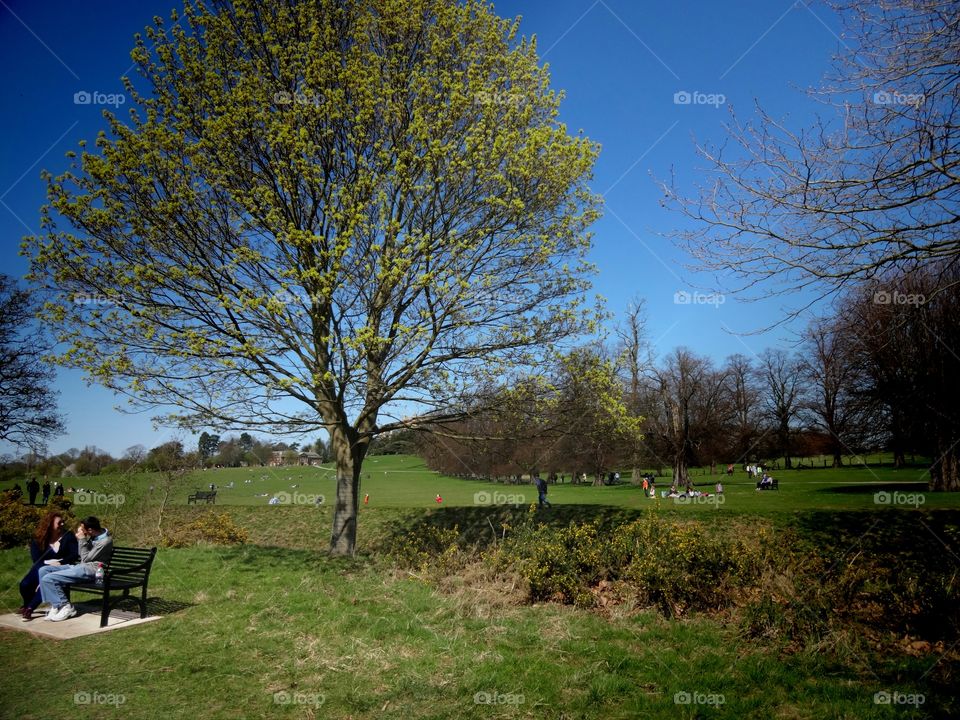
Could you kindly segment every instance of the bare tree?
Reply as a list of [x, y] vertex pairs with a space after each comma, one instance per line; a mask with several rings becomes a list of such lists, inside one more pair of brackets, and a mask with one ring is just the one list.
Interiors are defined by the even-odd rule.
[[899, 464], [903, 464], [905, 450], [915, 450], [931, 458], [929, 486], [931, 490], [960, 491], [960, 366], [960, 269], [953, 265], [926, 267], [877, 281], [850, 293], [838, 313], [855, 342], [854, 349], [863, 377], [869, 381], [864, 393], [883, 409], [889, 444]]
[[762, 414], [771, 427], [777, 442], [777, 449], [784, 458], [786, 469], [792, 468], [791, 445], [795, 422], [800, 412], [803, 399], [802, 394], [805, 388], [799, 359], [780, 349], [767, 349], [761, 353], [756, 371], [762, 387], [760, 405]]
[[727, 358], [724, 367], [727, 385], [726, 393], [731, 415], [730, 422], [731, 435], [728, 450], [733, 461], [745, 463], [752, 458], [751, 453], [756, 453], [756, 449], [762, 434], [761, 425], [760, 398], [761, 392], [758, 384], [756, 370], [749, 357], [741, 354], [735, 354]]
[[679, 238], [701, 267], [732, 274], [734, 291], [764, 295], [811, 287], [828, 294], [892, 269], [908, 269], [931, 261], [960, 256], [960, 136], [957, 121], [960, 108], [960, 7], [955, 0], [887, 0], [876, 4], [845, 0], [835, 5], [846, 25], [842, 53], [817, 96], [828, 114], [810, 129], [794, 129], [760, 109], [755, 122], [744, 124], [734, 117], [731, 127], [732, 148], [704, 145], [697, 149], [710, 166], [714, 180], [691, 199], [672, 184], [664, 186], [669, 202], [699, 224]]
[[57, 392], [52, 389], [54, 377], [53, 369], [44, 363], [44, 356], [52, 348], [35, 323], [33, 315], [35, 308], [27, 291], [18, 288], [15, 281], [7, 275], [0, 275], [0, 440], [41, 451], [48, 439], [64, 432], [63, 421], [56, 409]]
[[646, 422], [644, 426], [645, 436], [657, 454], [670, 459], [673, 483], [678, 486], [686, 486], [689, 482], [689, 467], [701, 461], [701, 450], [716, 443], [725, 433], [730, 410], [724, 401], [725, 373], [716, 370], [708, 358], [699, 356], [685, 348], [678, 348], [659, 366], [650, 369], [647, 374], [645, 399], [643, 405]]
[[857, 336], [844, 322], [833, 319], [814, 321], [806, 330], [802, 347], [801, 367], [804, 381], [807, 385], [803, 407], [812, 427], [827, 435], [833, 467], [841, 467], [843, 453], [852, 454], [860, 450], [863, 439], [876, 434], [871, 431], [877, 418], [869, 416], [870, 403], [864, 401], [864, 379], [854, 355]]

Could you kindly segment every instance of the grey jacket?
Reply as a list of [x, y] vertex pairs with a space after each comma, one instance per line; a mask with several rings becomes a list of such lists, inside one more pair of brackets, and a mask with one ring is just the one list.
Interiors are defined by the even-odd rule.
[[104, 530], [102, 534], [95, 539], [87, 537], [78, 537], [78, 543], [80, 559], [80, 564], [87, 565], [94, 569], [97, 563], [109, 564], [113, 551], [113, 539], [108, 530]]

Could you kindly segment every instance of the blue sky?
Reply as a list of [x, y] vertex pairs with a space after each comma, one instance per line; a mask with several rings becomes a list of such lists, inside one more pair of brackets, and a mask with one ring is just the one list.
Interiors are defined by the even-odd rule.
[[[580, 130], [603, 145], [592, 188], [606, 199], [604, 216], [594, 227], [595, 290], [606, 298], [609, 310], [620, 315], [634, 296], [646, 298], [651, 339], [660, 355], [681, 344], [719, 360], [737, 351], [749, 355], [769, 346], [788, 346], [792, 339], [789, 326], [762, 335], [742, 335], [776, 322], [789, 298], [748, 304], [726, 294], [722, 304], [677, 304], [675, 293], [710, 289], [713, 279], [688, 271], [685, 256], [667, 237], [687, 221], [660, 206], [662, 194], [655, 181], [674, 173], [680, 186], [691, 189], [707, 179], [693, 141], [723, 143], [731, 106], [742, 119], [752, 115], [755, 101], [796, 128], [808, 124], [815, 108], [801, 91], [819, 83], [840, 43], [838, 19], [821, 5], [789, 1], [755, 0], [721, 3], [710, 0], [664, 3], [629, 0], [502, 0], [494, 5], [502, 17], [522, 16], [521, 34], [536, 35], [541, 59], [550, 65], [554, 86], [567, 92], [561, 115], [573, 133]], [[40, 170], [61, 171], [67, 164], [64, 154], [105, 127], [100, 104], [123, 92], [120, 76], [133, 72], [130, 57], [134, 36], [156, 15], [168, 17], [177, 0], [102, 1], [86, 4], [56, 0], [0, 0], [0, 76], [4, 109], [0, 121], [0, 270], [21, 277], [27, 264], [17, 253], [22, 236], [39, 231], [39, 209], [46, 197]], [[93, 444], [117, 454], [135, 443], [153, 446], [175, 435], [174, 430], [153, 430], [148, 414], [124, 415], [113, 409], [120, 400], [102, 388], [86, 386], [79, 372], [61, 370], [56, 384], [69, 433], [51, 442], [52, 451]], [[92, 93], [90, 104], [76, 104], [82, 92]], [[118, 106], [121, 117], [130, 104]]]

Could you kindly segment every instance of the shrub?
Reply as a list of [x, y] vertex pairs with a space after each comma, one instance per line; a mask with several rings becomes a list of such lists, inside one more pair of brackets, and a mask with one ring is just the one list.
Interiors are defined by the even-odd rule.
[[427, 526], [415, 533], [411, 533], [395, 539], [387, 547], [388, 556], [400, 567], [417, 570], [424, 573], [431, 571], [442, 574], [455, 570], [463, 564], [463, 554], [459, 544], [461, 537], [458, 526], [447, 528]]
[[735, 603], [742, 584], [758, 576], [762, 560], [740, 543], [721, 538], [707, 538], [696, 525], [669, 523], [652, 517], [616, 526], [604, 533], [594, 523], [572, 524], [564, 528], [524, 525], [490, 556], [496, 564], [516, 569], [529, 583], [531, 599], [590, 605], [595, 601], [590, 589], [605, 580], [618, 580], [632, 587], [642, 601], [658, 606], [667, 616], [679, 615], [689, 609], [718, 609]]
[[230, 545], [247, 543], [248, 535], [246, 530], [238, 525], [229, 513], [217, 513], [210, 510], [190, 522], [176, 526], [174, 531], [168, 535], [165, 531], [161, 538], [161, 544], [167, 547], [185, 547], [205, 543], [220, 545]]
[[60, 511], [68, 521], [75, 519], [70, 511], [71, 502], [60, 498], [52, 498], [48, 506], [31, 506], [24, 503], [21, 496], [12, 491], [5, 491], [0, 494], [0, 548], [22, 547], [28, 544], [33, 535], [40, 520], [49, 512], [55, 510]]

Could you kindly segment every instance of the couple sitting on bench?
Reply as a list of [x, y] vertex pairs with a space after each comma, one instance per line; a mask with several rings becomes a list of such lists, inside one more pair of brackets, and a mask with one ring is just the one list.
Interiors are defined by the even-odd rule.
[[769, 489], [773, 489], [777, 487], [777, 481], [771, 476], [766, 472], [764, 472], [762, 478], [757, 482], [756, 489], [759, 490]]

